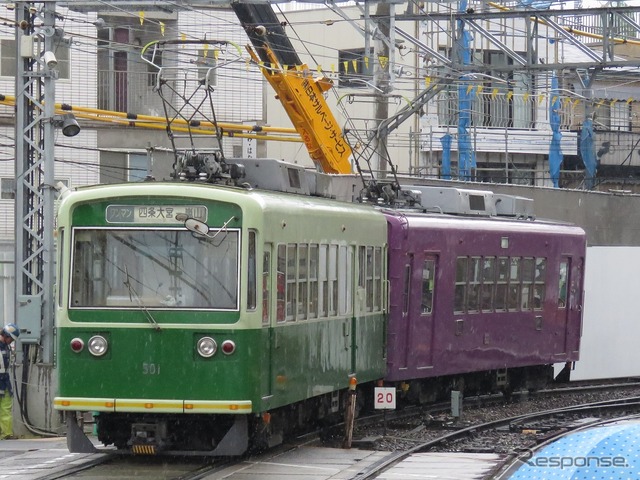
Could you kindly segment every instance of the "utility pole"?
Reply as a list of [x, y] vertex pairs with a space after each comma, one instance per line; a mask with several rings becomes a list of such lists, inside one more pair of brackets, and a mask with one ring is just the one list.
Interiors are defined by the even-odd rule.
[[16, 89], [15, 176], [16, 180], [15, 217], [16, 246], [15, 251], [15, 320], [21, 331], [20, 341], [24, 345], [37, 345], [40, 349], [39, 361], [43, 364], [53, 364], [54, 273], [55, 263], [53, 231], [54, 227], [54, 132], [56, 61], [54, 53], [55, 19], [55, 1], [44, 0], [37, 2], [17, 2], [15, 6], [16, 22]]

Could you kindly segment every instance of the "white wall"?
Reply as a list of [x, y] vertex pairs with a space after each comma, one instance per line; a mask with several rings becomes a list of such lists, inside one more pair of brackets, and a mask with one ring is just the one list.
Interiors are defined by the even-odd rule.
[[583, 333], [581, 343], [581, 355], [571, 376], [572, 380], [611, 378], [640, 375], [640, 317], [637, 304], [640, 293], [637, 280], [640, 269], [640, 247], [588, 247], [585, 270], [585, 297], [583, 319]]

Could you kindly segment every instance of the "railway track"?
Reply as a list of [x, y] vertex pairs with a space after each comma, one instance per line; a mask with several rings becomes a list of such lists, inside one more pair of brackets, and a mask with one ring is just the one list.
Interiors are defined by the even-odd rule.
[[[375, 415], [358, 418], [354, 446], [361, 446], [366, 449], [389, 450], [394, 451], [373, 466], [361, 470], [354, 478], [361, 479], [374, 478], [383, 471], [392, 467], [414, 453], [428, 451], [458, 451], [486, 453], [500, 451], [505, 460], [500, 465], [500, 471], [505, 471], [559, 434], [607, 421], [604, 415], [627, 415], [640, 411], [640, 383], [636, 380], [627, 382], [578, 384], [531, 393], [515, 393], [507, 403], [502, 395], [490, 395], [465, 399], [465, 411], [462, 420], [456, 420], [447, 415], [451, 404], [444, 403], [423, 407], [407, 408], [386, 414], [387, 431], [383, 433], [383, 415]], [[232, 459], [204, 459], [196, 457], [150, 457], [107, 455], [83, 465], [70, 465], [67, 469], [40, 478], [39, 480], [76, 479], [109, 480], [116, 478], [130, 478], [134, 473], [137, 480], [192, 480], [208, 478], [223, 478], [215, 474], [224, 470], [224, 478], [234, 479], [227, 473], [234, 470], [242, 471], [241, 463], [253, 465], [268, 464], [284, 452], [291, 454], [300, 446], [321, 444], [317, 432], [290, 441], [286, 445], [270, 450], [262, 455]], [[558, 403], [574, 403], [573, 394], [583, 399], [593, 397], [602, 399], [577, 406], [565, 405], [542, 409], [539, 402], [546, 403], [551, 397]], [[344, 426], [333, 430], [333, 439], [322, 443], [341, 449]], [[634, 393], [630, 397], [613, 400], [601, 400], [613, 394], [621, 397], [626, 393]], [[380, 439], [367, 444], [366, 436]], [[521, 413], [513, 413], [511, 409], [518, 409]], [[242, 479], [260, 477], [243, 476]], [[530, 413], [536, 409], [545, 411]]]
[[360, 472], [354, 479], [361, 480], [372, 479], [416, 453], [439, 451], [457, 451], [491, 453], [496, 453], [497, 437], [505, 435], [515, 435], [523, 439], [516, 450], [506, 453], [505, 458], [491, 474], [491, 478], [496, 478], [528, 458], [541, 447], [568, 433], [622, 419], [640, 418], [640, 397], [630, 397], [622, 399], [608, 400], [567, 407], [562, 407], [534, 413], [502, 418], [479, 424], [475, 424], [442, 434], [423, 442], [417, 442], [413, 447], [391, 453], [376, 464]]

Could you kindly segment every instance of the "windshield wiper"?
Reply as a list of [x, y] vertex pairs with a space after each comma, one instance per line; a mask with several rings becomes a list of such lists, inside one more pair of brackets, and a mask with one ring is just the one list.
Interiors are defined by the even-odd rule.
[[130, 301], [133, 301], [134, 296], [136, 301], [141, 311], [145, 314], [145, 316], [154, 329], [158, 331], [160, 330], [160, 326], [146, 307], [137, 293], [131, 283], [131, 278], [128, 273], [128, 269], [125, 264], [125, 271], [126, 279], [123, 283], [128, 289], [129, 293]]

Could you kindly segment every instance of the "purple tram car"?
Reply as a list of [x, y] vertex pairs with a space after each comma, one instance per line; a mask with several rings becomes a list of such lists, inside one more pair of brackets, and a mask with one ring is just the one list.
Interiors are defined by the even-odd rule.
[[394, 383], [410, 400], [429, 401], [452, 389], [510, 392], [514, 388], [539, 388], [553, 379], [553, 364], [564, 363], [569, 366], [579, 358], [586, 235], [582, 229], [572, 225], [530, 219], [524, 220], [386, 211], [389, 243], [388, 277], [390, 282], [386, 381]]

